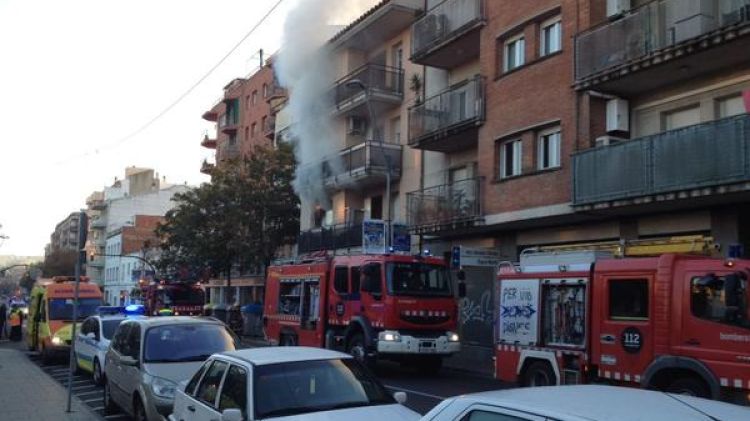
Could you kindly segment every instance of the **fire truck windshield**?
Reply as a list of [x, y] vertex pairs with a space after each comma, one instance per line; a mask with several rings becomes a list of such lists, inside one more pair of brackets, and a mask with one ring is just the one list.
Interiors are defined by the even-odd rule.
[[394, 295], [419, 296], [443, 296], [447, 297], [452, 295], [450, 280], [447, 268], [439, 265], [408, 262], [395, 262], [387, 264], [387, 281], [389, 294]]
[[204, 295], [203, 291], [197, 288], [187, 287], [176, 287], [172, 288], [169, 288], [162, 290], [162, 298], [165, 305], [173, 305], [177, 304], [181, 305], [198, 304], [204, 304]]

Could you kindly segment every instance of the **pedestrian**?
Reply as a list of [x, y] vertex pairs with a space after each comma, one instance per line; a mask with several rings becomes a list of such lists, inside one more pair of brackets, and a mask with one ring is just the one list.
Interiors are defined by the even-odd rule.
[[7, 315], [7, 308], [5, 304], [5, 302], [0, 302], [0, 339], [2, 339], [4, 335], [5, 337], [9, 336], [6, 334], [5, 327]]
[[21, 329], [22, 321], [22, 315], [20, 310], [14, 303], [11, 308], [10, 317], [10, 339], [17, 342], [21, 340], [22, 333]]

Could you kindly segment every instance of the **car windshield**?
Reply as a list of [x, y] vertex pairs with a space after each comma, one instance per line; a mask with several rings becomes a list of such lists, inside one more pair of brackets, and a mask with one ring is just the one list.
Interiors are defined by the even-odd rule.
[[202, 361], [215, 353], [236, 350], [234, 339], [223, 325], [212, 323], [193, 324], [173, 324], [153, 327], [148, 330], [145, 337], [144, 359], [145, 363], [160, 363]]
[[423, 296], [451, 296], [450, 278], [446, 267], [440, 265], [406, 262], [393, 262], [387, 264], [387, 278], [389, 294], [394, 295]]
[[112, 320], [102, 320], [102, 332], [104, 338], [110, 340], [114, 334], [117, 327], [124, 319], [116, 319]]
[[[73, 320], [73, 303], [75, 301], [71, 298], [58, 298], [49, 300], [49, 320]], [[82, 320], [97, 313], [97, 308], [102, 305], [102, 301], [97, 298], [83, 298], [79, 300], [77, 320]]]
[[254, 405], [256, 418], [276, 417], [363, 406], [389, 404], [396, 403], [378, 380], [353, 359], [334, 359], [315, 361], [303, 361], [257, 366], [254, 371]]
[[197, 288], [187, 287], [176, 287], [174, 288], [166, 289], [162, 291], [161, 298], [164, 302], [165, 305], [172, 305], [176, 304], [181, 305], [187, 305], [194, 304], [203, 305], [205, 302], [205, 297], [203, 291]]

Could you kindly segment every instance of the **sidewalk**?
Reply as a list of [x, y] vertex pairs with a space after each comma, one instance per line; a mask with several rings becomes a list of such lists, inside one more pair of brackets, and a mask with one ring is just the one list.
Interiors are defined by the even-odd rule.
[[99, 420], [99, 416], [91, 411], [73, 396], [71, 407], [72, 413], [65, 413], [67, 401], [67, 391], [28, 358], [22, 351], [3, 348], [0, 352], [0, 419], [33, 421], [40, 420], [59, 420], [78, 421]]

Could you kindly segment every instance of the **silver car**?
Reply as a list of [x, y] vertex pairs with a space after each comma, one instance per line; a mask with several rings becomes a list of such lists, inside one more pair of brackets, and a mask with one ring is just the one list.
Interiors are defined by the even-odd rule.
[[176, 388], [179, 383], [190, 378], [206, 359], [214, 353], [235, 350], [237, 346], [236, 338], [222, 322], [212, 319], [185, 317], [160, 317], [125, 321], [117, 328], [105, 358], [104, 400], [105, 412], [113, 413], [118, 407], [131, 415], [137, 420], [162, 421], [171, 413]]

